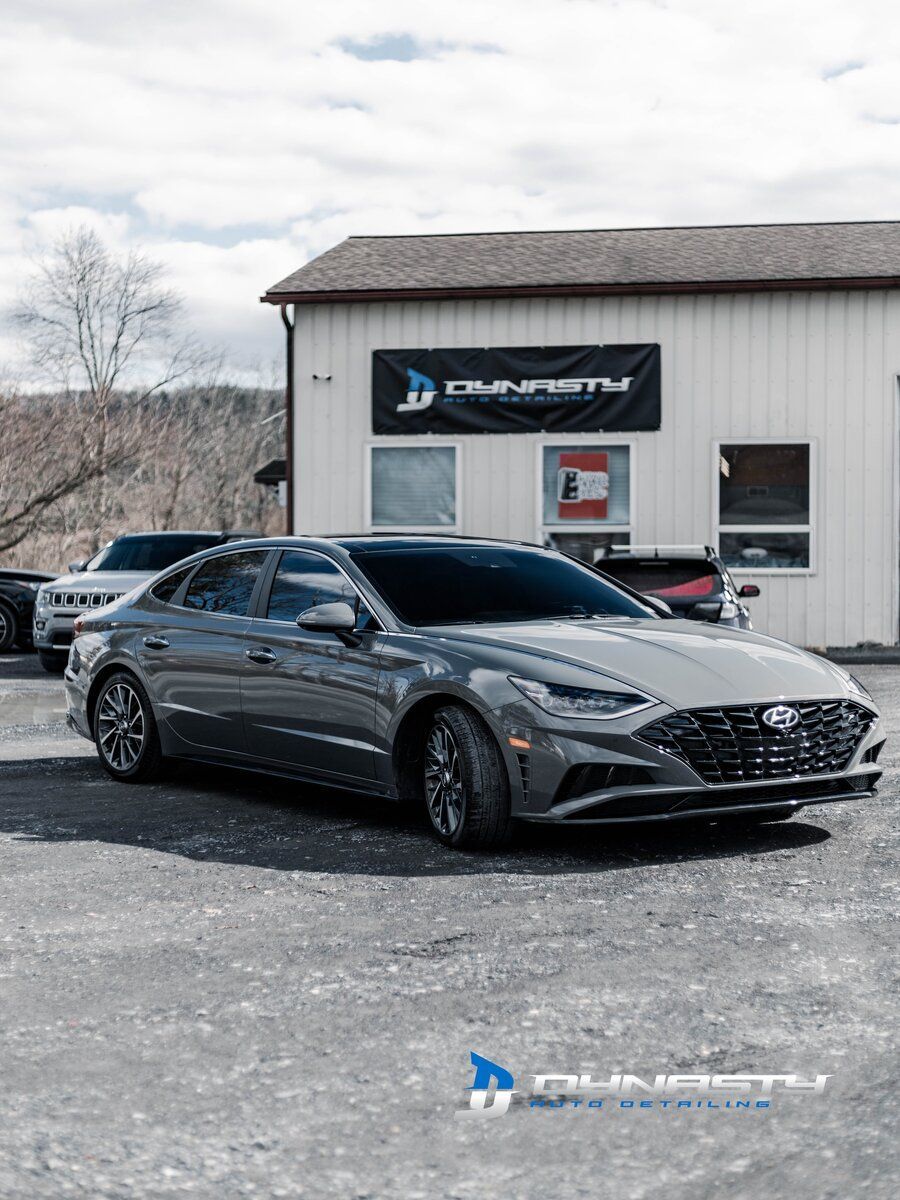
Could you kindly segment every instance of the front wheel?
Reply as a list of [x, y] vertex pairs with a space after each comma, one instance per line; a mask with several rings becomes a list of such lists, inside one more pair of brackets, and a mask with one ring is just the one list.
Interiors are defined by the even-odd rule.
[[150, 780], [159, 774], [163, 765], [163, 759], [157, 726], [147, 693], [135, 677], [125, 671], [113, 675], [104, 683], [94, 709], [93, 726], [94, 737], [101, 763], [108, 773], [116, 779], [125, 782], [141, 782]]
[[424, 761], [424, 790], [427, 810], [434, 833], [444, 844], [455, 848], [486, 850], [500, 848], [508, 842], [511, 832], [509, 784], [505, 766], [496, 743], [488, 728], [476, 714], [457, 704], [438, 709], [426, 738]]
[[66, 656], [53, 652], [38, 651], [38, 655], [41, 667], [47, 672], [53, 674], [63, 674], [64, 672], [67, 660]]

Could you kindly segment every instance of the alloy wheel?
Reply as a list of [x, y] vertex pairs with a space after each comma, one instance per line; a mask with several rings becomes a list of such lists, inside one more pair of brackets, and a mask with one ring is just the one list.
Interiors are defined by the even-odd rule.
[[97, 723], [98, 737], [98, 748], [111, 766], [118, 771], [128, 771], [137, 763], [144, 745], [145, 735], [145, 719], [140, 699], [134, 689], [124, 683], [116, 683], [106, 692], [101, 700]]
[[426, 798], [432, 822], [437, 830], [444, 836], [451, 836], [459, 825], [462, 816], [464, 792], [461, 760], [458, 746], [450, 730], [440, 724], [434, 726], [429, 735], [426, 747], [425, 764], [425, 784]]

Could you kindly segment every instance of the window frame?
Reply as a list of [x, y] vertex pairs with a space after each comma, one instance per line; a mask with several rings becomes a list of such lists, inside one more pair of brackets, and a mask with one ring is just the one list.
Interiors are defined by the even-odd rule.
[[[147, 589], [146, 595], [156, 603], [168, 608], [181, 607], [175, 603], [175, 598], [182, 594], [186, 584], [192, 577], [198, 564], [190, 563], [185, 567], [177, 566], [175, 570], [170, 570]], [[169, 600], [164, 600], [156, 595], [156, 589], [166, 583], [173, 577], [184, 572], [184, 577], [178, 585]]]
[[[719, 436], [712, 443], [711, 544], [715, 547], [717, 555], [721, 558], [720, 533], [806, 533], [809, 540], [809, 567], [743, 567], [724, 564], [731, 575], [772, 577], [811, 576], [817, 574], [818, 479], [817, 472], [818, 442], [816, 438], [799, 436], [761, 436]], [[742, 525], [720, 524], [720, 474], [719, 465], [722, 445], [804, 445], [808, 447], [809, 474], [809, 520], [807, 524], [746, 524]]]
[[[241, 550], [236, 542], [230, 548], [222, 553], [209, 554], [195, 563], [187, 576], [169, 602], [155, 601], [182, 612], [208, 618], [213, 617], [219, 619], [250, 621], [256, 611], [260, 595], [261, 586], [267, 577], [272, 551], [269, 547], [253, 547]], [[260, 553], [263, 558], [248, 604], [247, 613], [242, 616], [228, 613], [214, 612], [186, 607], [183, 602], [197, 572], [207, 563], [215, 559], [233, 556], [239, 553]]]
[[342, 574], [372, 617], [374, 624], [370, 628], [359, 632], [372, 633], [382, 633], [386, 630], [384, 624], [368, 598], [341, 563], [334, 557], [316, 548], [302, 545], [276, 547], [272, 553], [272, 561], [267, 565], [261, 590], [253, 597], [252, 614], [253, 620], [263, 622], [283, 629], [292, 627], [298, 636], [304, 636], [310, 633], [289, 622], [281, 621], [268, 617], [268, 609], [272, 587], [283, 556], [287, 553], [302, 553], [312, 555], [325, 560]]
[[[573, 434], [542, 435], [536, 440], [534, 472], [535, 484], [535, 517], [536, 539], [540, 545], [548, 545], [548, 537], [555, 533], [603, 533], [624, 535], [627, 544], [631, 545], [634, 540], [634, 530], [637, 524], [636, 510], [637, 490], [634, 485], [637, 477], [637, 454], [638, 442], [636, 438], [605, 435], [600, 431], [596, 434]], [[593, 447], [601, 450], [614, 447], [627, 447], [629, 455], [629, 518], [627, 523], [616, 523], [589, 521], [573, 521], [547, 524], [544, 519], [543, 472], [545, 449], [562, 445], [568, 448]]]
[[[406, 534], [422, 533], [451, 535], [461, 533], [463, 526], [462, 506], [463, 454], [464, 443], [455, 439], [446, 440], [429, 435], [388, 438], [366, 441], [364, 449], [364, 530], [368, 533], [389, 533]], [[454, 452], [454, 508], [455, 520], [452, 525], [424, 525], [373, 524], [373, 451], [379, 449], [416, 449], [420, 448], [451, 448]]]

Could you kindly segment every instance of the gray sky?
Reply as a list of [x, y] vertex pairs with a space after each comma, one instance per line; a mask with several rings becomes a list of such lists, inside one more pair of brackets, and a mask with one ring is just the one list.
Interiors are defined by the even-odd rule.
[[[9, 304], [35, 245], [70, 225], [92, 223], [117, 247], [141, 246], [166, 263], [199, 331], [241, 369], [270, 365], [282, 346], [277, 313], [256, 303], [264, 288], [347, 234], [890, 218], [900, 209], [900, 28], [894, 4], [879, 0], [669, 0], [298, 0], [281, 4], [253, 0], [5, 0], [0, 25], [0, 304]], [[15, 361], [9, 336], [0, 341], [0, 362]]]

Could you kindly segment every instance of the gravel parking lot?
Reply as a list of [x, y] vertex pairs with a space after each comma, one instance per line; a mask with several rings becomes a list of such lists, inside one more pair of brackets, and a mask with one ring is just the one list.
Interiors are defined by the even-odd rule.
[[[243, 774], [183, 766], [165, 784], [130, 788], [108, 780], [87, 745], [64, 731], [61, 681], [41, 674], [33, 657], [0, 657], [0, 806], [4, 1055], [0, 1132], [0, 1193], [5, 1197], [371, 1197], [692, 1196], [894, 1197], [897, 1193], [896, 1001], [898, 749], [889, 739], [880, 796], [873, 800], [813, 809], [785, 824], [757, 829], [676, 827], [614, 834], [535, 830], [502, 857], [452, 853], [436, 845], [422, 826], [385, 804]], [[452, 1115], [466, 1103], [470, 1049], [500, 1062], [524, 1080], [529, 1072], [789, 1072], [833, 1074], [825, 1096], [777, 1096], [769, 1111], [532, 1111], [520, 1102], [501, 1121], [459, 1122]], [[900, 667], [859, 668], [893, 729], [900, 719]]]

